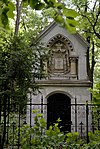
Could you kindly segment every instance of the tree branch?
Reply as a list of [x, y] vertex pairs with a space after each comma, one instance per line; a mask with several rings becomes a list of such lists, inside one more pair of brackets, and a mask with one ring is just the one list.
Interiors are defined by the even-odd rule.
[[95, 21], [92, 27], [93, 27], [93, 30], [96, 36], [100, 39], [100, 34], [96, 32], [96, 29], [95, 28], [99, 18], [100, 12], [100, 3], [99, 1], [99, 6], [98, 10]]
[[93, 26], [95, 27], [97, 23], [100, 13], [100, 3], [99, 1], [99, 6], [98, 11], [96, 15], [96, 19]]
[[94, 7], [93, 5], [93, 10], [92, 11], [94, 12], [96, 6], [97, 0], [95, 0]]

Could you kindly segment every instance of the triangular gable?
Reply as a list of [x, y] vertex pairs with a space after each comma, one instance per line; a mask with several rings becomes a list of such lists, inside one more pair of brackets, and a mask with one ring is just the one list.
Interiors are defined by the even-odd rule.
[[59, 25], [61, 24], [58, 24], [54, 21], [50, 23], [45, 29], [40, 32], [37, 38], [40, 42], [42, 38], [43, 39], [46, 35], [50, 33], [50, 31], [51, 31], [57, 26], [58, 26], [64, 30], [66, 31], [66, 33], [70, 34], [70, 35], [75, 37], [78, 41], [79, 42], [86, 48], [89, 47], [89, 43], [78, 33], [72, 34], [68, 33], [66, 29], [61, 26]]

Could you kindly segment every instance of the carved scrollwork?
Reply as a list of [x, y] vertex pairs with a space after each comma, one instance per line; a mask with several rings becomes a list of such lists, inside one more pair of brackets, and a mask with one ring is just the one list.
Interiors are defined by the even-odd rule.
[[64, 35], [59, 34], [57, 35], [50, 39], [50, 40], [47, 45], [47, 47], [50, 47], [51, 51], [50, 49], [51, 57], [49, 58], [48, 67], [48, 72], [49, 76], [52, 76], [56, 78], [65, 78], [65, 76], [67, 77], [69, 76], [71, 71], [70, 56], [72, 51], [74, 52], [73, 46], [72, 44], [67, 37], [62, 36]]
[[60, 74], [61, 77], [61, 74], [64, 75], [68, 73], [69, 67], [69, 53], [67, 48], [65, 44], [64, 42], [63, 44], [63, 42], [59, 40], [57, 41], [53, 44], [51, 48], [52, 49], [52, 53], [51, 56], [52, 54], [50, 61], [50, 74], [56, 74], [57, 77], [57, 74]]

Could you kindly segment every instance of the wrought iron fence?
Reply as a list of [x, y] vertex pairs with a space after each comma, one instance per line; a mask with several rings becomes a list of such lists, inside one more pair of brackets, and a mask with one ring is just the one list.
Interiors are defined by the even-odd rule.
[[[1, 149], [5, 148], [3, 147], [8, 145], [11, 146], [13, 149], [15, 145], [15, 147], [20, 148], [21, 127], [24, 125], [26, 125], [28, 123], [30, 127], [31, 128], [33, 124], [32, 118], [34, 117], [32, 113], [33, 106], [35, 110], [35, 107], [38, 105], [40, 108], [40, 113], [44, 114], [44, 106], [48, 106], [46, 103], [45, 105], [42, 97], [40, 103], [32, 103], [32, 99], [25, 105], [24, 111], [23, 113], [21, 109], [20, 109], [18, 105], [16, 106], [9, 102], [6, 103], [6, 106], [2, 104], [1, 103], [0, 120], [0, 149]], [[89, 139], [88, 132], [91, 131], [92, 131], [94, 134], [95, 130], [100, 130], [100, 110], [98, 109], [98, 105], [91, 104], [87, 102], [83, 104], [78, 104], [76, 99], [75, 98], [75, 103], [70, 105], [71, 107], [71, 122], [66, 126], [70, 125], [71, 127], [71, 132], [79, 132], [79, 137], [82, 139], [86, 139], [86, 142], [89, 143]], [[29, 109], [29, 114], [27, 114], [27, 106]], [[13, 110], [8, 110], [11, 109]], [[26, 114], [25, 112], [26, 109]], [[82, 116], [83, 114], [83, 118]], [[60, 127], [61, 129], [61, 126]]]

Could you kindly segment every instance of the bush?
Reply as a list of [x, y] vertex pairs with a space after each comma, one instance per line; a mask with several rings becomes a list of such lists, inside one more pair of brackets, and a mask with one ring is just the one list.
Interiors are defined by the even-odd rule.
[[[34, 124], [35, 125], [31, 126], [28, 124], [25, 125], [21, 124], [19, 128], [18, 126], [17, 128], [13, 135], [11, 135], [10, 140], [11, 138], [10, 142], [12, 142], [11, 147], [12, 148], [14, 144], [18, 144], [18, 140], [21, 147], [23, 149], [29, 149], [31, 145], [31, 149], [100, 149], [100, 131], [95, 131], [95, 133], [89, 132], [89, 141], [90, 141], [87, 145], [81, 138], [80, 140], [78, 132], [68, 133], [64, 134], [66, 133], [61, 132], [58, 126], [59, 124], [60, 119], [58, 119], [57, 123], [55, 123], [52, 127], [51, 125], [47, 131], [46, 125], [47, 125], [44, 119], [42, 114], [38, 113], [38, 111], [34, 110], [36, 111], [33, 111], [35, 115], [34, 120]], [[19, 132], [19, 130], [20, 131], [20, 135]], [[19, 137], [18, 135], [19, 134]], [[15, 138], [12, 138], [13, 137]]]

